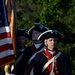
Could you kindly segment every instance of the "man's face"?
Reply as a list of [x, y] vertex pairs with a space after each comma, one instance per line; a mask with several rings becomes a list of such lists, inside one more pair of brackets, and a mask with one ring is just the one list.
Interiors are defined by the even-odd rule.
[[46, 41], [47, 46], [50, 50], [54, 50], [52, 49], [56, 48], [57, 44], [57, 40], [59, 39], [56, 38], [48, 38]]
[[32, 40], [37, 40], [38, 36], [42, 33], [38, 31], [33, 31], [32, 36]]
[[18, 36], [18, 45], [21, 47], [25, 47], [25, 44], [27, 40], [27, 38], [23, 36]]

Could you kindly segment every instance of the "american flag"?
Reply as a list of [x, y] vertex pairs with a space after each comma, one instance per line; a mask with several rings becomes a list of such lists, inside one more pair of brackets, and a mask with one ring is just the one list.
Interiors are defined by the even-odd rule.
[[0, 66], [3, 66], [5, 64], [13, 61], [15, 56], [14, 53], [12, 41], [11, 36], [9, 23], [8, 25], [7, 13], [6, 10], [5, 0], [0, 0]]

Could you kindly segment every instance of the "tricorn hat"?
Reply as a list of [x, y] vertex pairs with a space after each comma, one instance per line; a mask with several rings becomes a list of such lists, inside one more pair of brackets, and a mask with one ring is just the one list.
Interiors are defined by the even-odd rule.
[[38, 40], [44, 40], [50, 38], [58, 38], [60, 41], [62, 38], [62, 36], [60, 32], [56, 30], [50, 30], [46, 31], [41, 34], [40, 35], [38, 38]]
[[28, 31], [28, 34], [31, 35], [33, 34], [31, 33], [35, 30], [36, 31], [42, 32], [41, 33], [45, 31], [50, 30], [48, 28], [43, 25], [39, 23], [34, 23], [34, 27], [33, 25]]
[[18, 28], [17, 31], [17, 36], [23, 36], [28, 38], [29, 36], [28, 35], [28, 31], [26, 29]]

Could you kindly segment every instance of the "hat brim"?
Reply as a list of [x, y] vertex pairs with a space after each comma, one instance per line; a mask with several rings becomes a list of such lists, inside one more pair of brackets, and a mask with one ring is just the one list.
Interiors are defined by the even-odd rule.
[[62, 37], [60, 33], [54, 34], [56, 33], [51, 33], [51, 31], [46, 31], [42, 33], [38, 38], [38, 40], [44, 40], [50, 38], [58, 38], [60, 41], [62, 38]]
[[30, 38], [28, 34], [21, 30], [18, 30], [17, 33], [17, 38], [19, 36], [23, 36], [29, 39]]

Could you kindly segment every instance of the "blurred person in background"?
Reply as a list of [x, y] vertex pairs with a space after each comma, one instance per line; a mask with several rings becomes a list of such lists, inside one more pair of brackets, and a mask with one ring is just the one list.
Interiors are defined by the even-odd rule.
[[28, 31], [26, 29], [18, 28], [17, 31], [17, 50], [16, 55], [17, 53], [16, 61], [15, 66], [16, 64], [16, 75], [23, 75], [27, 67], [30, 56], [31, 58], [32, 52], [33, 51], [31, 51], [29, 46], [26, 46], [27, 42], [28, 39], [29, 41]]
[[39, 23], [34, 23], [34, 27], [33, 25], [28, 31], [29, 36], [31, 36], [31, 40], [33, 41], [32, 47], [31, 45], [32, 54], [31, 58], [29, 60], [28, 64], [28, 68], [26, 72], [25, 71], [25, 75], [30, 75], [30, 73], [33, 68], [33, 60], [36, 54], [42, 51], [45, 47], [44, 43], [42, 42], [44, 41], [38, 40], [37, 41], [38, 36], [43, 32], [48, 30], [49, 29], [45, 26]]

